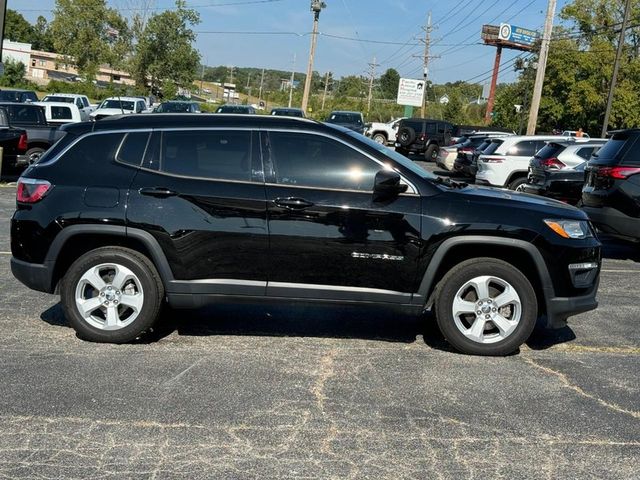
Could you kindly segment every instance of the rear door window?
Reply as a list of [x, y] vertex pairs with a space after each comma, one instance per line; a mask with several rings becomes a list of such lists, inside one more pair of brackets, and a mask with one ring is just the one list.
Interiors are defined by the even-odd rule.
[[437, 131], [437, 124], [435, 123], [426, 123], [426, 126], [425, 133], [430, 134], [435, 134]]
[[141, 164], [148, 142], [150, 133], [146, 132], [131, 132], [126, 135], [117, 152], [116, 159], [120, 162], [131, 165], [138, 166]]
[[163, 132], [161, 141], [160, 170], [167, 173], [176, 175], [209, 179], [216, 179], [248, 182], [252, 180], [251, 157], [251, 131], [211, 130], [209, 131], [171, 131]]

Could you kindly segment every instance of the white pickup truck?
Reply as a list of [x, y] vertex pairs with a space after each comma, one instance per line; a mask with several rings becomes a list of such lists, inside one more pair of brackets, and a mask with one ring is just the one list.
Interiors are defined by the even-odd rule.
[[394, 144], [396, 141], [396, 136], [399, 123], [403, 118], [394, 119], [387, 123], [374, 122], [367, 124], [365, 131], [365, 135], [378, 143], [385, 145], [390, 144]]
[[93, 112], [94, 108], [90, 105], [89, 100], [85, 95], [65, 93], [55, 93], [53, 94], [49, 94], [44, 97], [42, 101], [45, 102], [61, 102], [75, 104], [80, 113], [82, 121], [88, 121], [90, 118], [90, 114]]

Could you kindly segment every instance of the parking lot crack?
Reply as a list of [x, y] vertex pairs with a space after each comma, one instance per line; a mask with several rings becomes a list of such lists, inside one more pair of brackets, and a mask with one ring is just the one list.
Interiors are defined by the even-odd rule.
[[587, 392], [580, 387], [570, 382], [569, 378], [563, 373], [540, 364], [529, 358], [523, 358], [524, 361], [534, 367], [548, 374], [556, 376], [561, 382], [563, 386], [572, 390], [582, 396], [595, 401], [606, 408], [610, 409], [619, 413], [630, 416], [637, 419], [640, 419], [640, 412], [626, 409], [621, 407], [620, 406], [606, 401], [593, 394]]
[[316, 380], [310, 390], [316, 399], [316, 403], [318, 410], [322, 413], [324, 413], [324, 406], [326, 398], [325, 389], [327, 381], [334, 375], [334, 362], [337, 351], [335, 348], [331, 348], [321, 359]]

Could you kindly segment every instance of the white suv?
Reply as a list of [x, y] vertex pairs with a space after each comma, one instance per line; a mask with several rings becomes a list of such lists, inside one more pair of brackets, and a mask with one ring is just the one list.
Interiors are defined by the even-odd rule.
[[511, 136], [507, 137], [494, 139], [479, 158], [477, 168], [476, 183], [481, 184], [507, 188], [514, 190], [519, 186], [527, 181], [529, 162], [534, 155], [550, 141], [557, 141], [563, 137], [557, 136]]
[[394, 119], [387, 123], [374, 122], [366, 125], [365, 135], [377, 142], [384, 145], [396, 142], [396, 138], [399, 122], [404, 118]]

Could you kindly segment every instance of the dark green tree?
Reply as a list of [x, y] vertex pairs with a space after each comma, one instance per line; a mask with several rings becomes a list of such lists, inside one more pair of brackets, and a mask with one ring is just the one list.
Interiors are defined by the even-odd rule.
[[4, 34], [7, 39], [18, 42], [31, 43], [33, 42], [35, 32], [33, 26], [19, 13], [11, 9], [7, 9], [5, 21], [5, 30]]
[[394, 68], [390, 68], [381, 76], [379, 82], [380, 88], [384, 97], [388, 99], [395, 99], [397, 95], [400, 78], [400, 74]]

